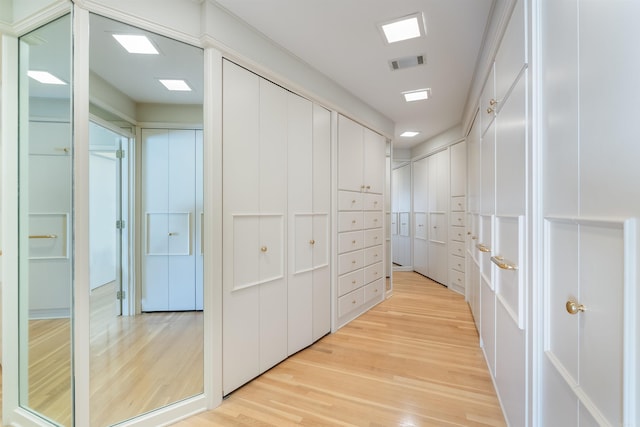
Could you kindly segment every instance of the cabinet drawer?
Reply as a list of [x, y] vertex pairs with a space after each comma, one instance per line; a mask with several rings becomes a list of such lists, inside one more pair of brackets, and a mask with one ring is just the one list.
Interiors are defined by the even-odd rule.
[[364, 210], [371, 211], [381, 211], [383, 208], [383, 199], [382, 195], [366, 193], [365, 192], [364, 197], [363, 206], [364, 204]]
[[382, 244], [383, 236], [382, 229], [372, 229], [364, 231], [364, 247], [369, 247]]
[[458, 256], [464, 257], [465, 254], [464, 249], [464, 243], [460, 242], [451, 241], [449, 249], [451, 255], [452, 254]]
[[364, 269], [364, 276], [365, 284], [370, 283], [380, 278], [383, 278], [383, 267], [382, 262], [380, 262], [369, 266]]
[[465, 240], [465, 227], [457, 226], [451, 226], [450, 229], [450, 239], [454, 241], [464, 242]]
[[368, 266], [378, 262], [382, 262], [382, 245], [378, 245], [373, 247], [365, 249], [364, 266]]
[[450, 254], [449, 257], [449, 267], [460, 272], [465, 272], [465, 258], [457, 255]]
[[344, 275], [339, 277], [338, 282], [338, 296], [344, 295], [364, 285], [364, 270], [361, 269]]
[[462, 196], [451, 197], [451, 211], [454, 212], [465, 211], [465, 198], [466, 197]]
[[364, 235], [363, 231], [356, 231], [354, 232], [339, 233], [338, 238], [338, 253], [344, 253], [364, 248]]
[[451, 215], [451, 225], [454, 226], [465, 226], [465, 216], [463, 212], [453, 212], [449, 215]]
[[351, 231], [362, 230], [363, 226], [363, 216], [362, 212], [340, 212], [338, 220], [338, 232]]
[[357, 211], [362, 210], [363, 206], [363, 195], [362, 193], [346, 191], [338, 191], [338, 209], [341, 211]]
[[383, 294], [383, 285], [384, 281], [382, 278], [365, 286], [364, 291], [364, 302], [366, 303], [373, 300], [380, 299]]
[[339, 267], [338, 274], [340, 275], [348, 273], [354, 271], [363, 267], [364, 263], [364, 255], [363, 251], [356, 251], [345, 254], [339, 255]]
[[454, 286], [461, 287], [463, 290], [465, 287], [465, 274], [456, 270], [450, 270], [449, 281], [450, 279], [450, 286]]
[[364, 288], [361, 288], [338, 298], [338, 316], [340, 317], [344, 316], [349, 313], [356, 310], [361, 307], [364, 303]]
[[382, 227], [382, 211], [376, 212], [364, 212], [364, 228], [369, 229], [374, 228], [378, 228]]

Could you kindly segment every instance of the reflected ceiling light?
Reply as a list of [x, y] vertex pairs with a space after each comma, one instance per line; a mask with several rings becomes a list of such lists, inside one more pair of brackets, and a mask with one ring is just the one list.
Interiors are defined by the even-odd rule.
[[192, 90], [188, 84], [184, 80], [176, 79], [158, 79], [168, 90], [173, 91], [190, 91]]
[[411, 15], [385, 22], [379, 25], [386, 42], [390, 44], [396, 42], [410, 39], [420, 37], [426, 34], [423, 17], [422, 13], [416, 13]]
[[413, 137], [417, 136], [420, 132], [414, 131], [405, 131], [399, 136], [404, 137]]
[[29, 77], [30, 77], [39, 82], [44, 84], [59, 85], [64, 85], [68, 84], [57, 77], [46, 71], [41, 71], [29, 70], [27, 73]]
[[158, 50], [155, 47], [147, 37], [143, 35], [131, 35], [113, 34], [113, 36], [129, 53], [142, 54], [159, 54]]
[[404, 92], [403, 93], [406, 102], [410, 102], [429, 99], [431, 89], [427, 88], [428, 89], [422, 89]]

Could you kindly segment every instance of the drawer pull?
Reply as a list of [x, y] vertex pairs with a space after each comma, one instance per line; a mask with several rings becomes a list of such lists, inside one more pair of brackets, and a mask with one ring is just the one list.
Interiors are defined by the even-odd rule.
[[488, 114], [490, 114], [494, 112], [494, 109], [490, 107], [488, 108], [486, 109], [488, 110], [486, 110]]
[[175, 232], [170, 232], [169, 231], [168, 236], [173, 236], [179, 234]]
[[506, 270], [517, 270], [518, 268], [516, 265], [505, 262], [504, 258], [500, 256], [493, 256], [492, 258], [491, 256], [491, 261], [501, 269]]
[[378, 219], [376, 218], [375, 217], [373, 221], [375, 222], [378, 222]]
[[356, 244], [356, 240], [352, 240], [352, 244]]
[[366, 188], [368, 191], [371, 187], [370, 186], [366, 186]]
[[377, 199], [376, 201], [373, 202], [374, 205], [377, 205], [378, 203]]
[[356, 300], [353, 300], [352, 303], [353, 304], [355, 305], [356, 304]]
[[356, 264], [356, 260], [352, 260], [352, 264]]
[[495, 99], [491, 99], [489, 102], [489, 104], [492, 106], [494, 106], [499, 102]]
[[471, 232], [469, 231], [468, 230], [467, 235], [471, 235]]
[[489, 252], [492, 250], [483, 244], [482, 243], [478, 243], [476, 246], [476, 247], [479, 251], [484, 253]]
[[315, 240], [313, 239], [312, 239], [308, 242], [312, 245], [316, 244], [315, 243]]
[[418, 227], [422, 227], [425, 225], [422, 224], [418, 224]]
[[268, 248], [266, 246], [262, 246], [260, 249], [262, 253], [263, 251], [263, 253], [267, 252]]
[[356, 224], [356, 220], [352, 220], [352, 224]]
[[352, 204], [355, 204], [356, 202], [356, 201], [354, 198], [352, 201]]
[[374, 240], [378, 240], [378, 236], [374, 236]]
[[356, 284], [356, 280], [352, 280], [352, 284]]

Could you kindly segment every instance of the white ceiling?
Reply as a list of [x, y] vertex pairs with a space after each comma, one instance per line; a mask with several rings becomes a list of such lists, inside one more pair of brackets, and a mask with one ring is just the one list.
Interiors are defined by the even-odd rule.
[[[394, 141], [396, 147], [407, 148], [457, 125], [461, 122], [493, 0], [215, 0], [223, 7], [298, 57], [395, 122], [396, 126]], [[427, 37], [386, 45], [376, 24], [422, 11], [426, 24]], [[388, 60], [419, 54], [426, 54], [426, 65], [395, 71], [390, 70]], [[431, 99], [407, 104], [401, 94], [405, 91], [431, 87]], [[422, 132], [416, 138], [406, 138], [398, 136], [407, 129]]]

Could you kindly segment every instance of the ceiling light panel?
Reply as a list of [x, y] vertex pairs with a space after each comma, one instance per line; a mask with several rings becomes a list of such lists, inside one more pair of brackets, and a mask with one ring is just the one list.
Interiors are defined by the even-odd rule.
[[389, 44], [424, 36], [426, 32], [422, 13], [417, 13], [385, 22], [379, 25], [379, 27], [384, 37], [385, 41]]
[[192, 90], [188, 84], [184, 80], [176, 79], [158, 79], [168, 90], [173, 91], [190, 91]]
[[68, 84], [57, 77], [46, 71], [29, 70], [27, 73], [29, 77], [39, 82], [44, 84], [57, 85], [64, 85]]
[[420, 132], [412, 131], [405, 131], [399, 136], [404, 137], [413, 137], [417, 136]]
[[411, 102], [429, 99], [431, 90], [428, 88], [426, 89], [422, 89], [411, 91], [403, 92], [403, 96], [405, 97], [405, 101], [407, 102]]
[[113, 36], [129, 53], [138, 54], [151, 54], [155, 55], [159, 54], [158, 50], [155, 47], [147, 37], [143, 35], [135, 35], [113, 34]]

